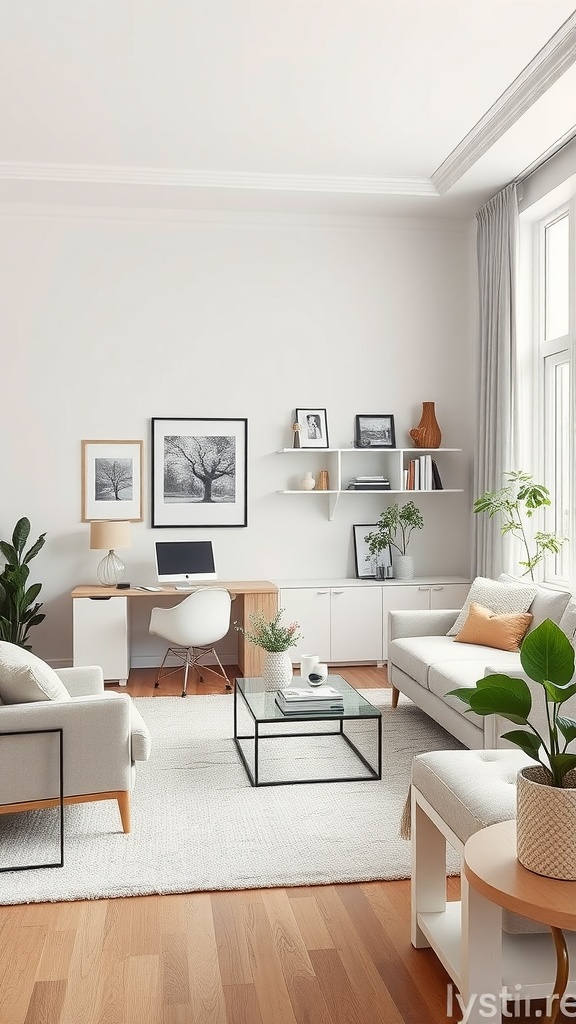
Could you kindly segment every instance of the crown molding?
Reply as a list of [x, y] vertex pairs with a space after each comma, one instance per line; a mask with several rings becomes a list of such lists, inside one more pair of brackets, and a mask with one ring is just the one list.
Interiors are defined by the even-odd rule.
[[295, 192], [316, 192], [352, 194], [438, 197], [438, 191], [428, 178], [412, 177], [388, 177], [384, 178], [311, 175], [272, 174], [252, 172], [206, 171], [145, 167], [0, 162], [0, 180], [98, 184], [118, 184], [176, 188], [219, 189], [244, 189]]
[[445, 195], [449, 190], [511, 127], [576, 61], [576, 11], [566, 21], [457, 146], [430, 177], [440, 196]]

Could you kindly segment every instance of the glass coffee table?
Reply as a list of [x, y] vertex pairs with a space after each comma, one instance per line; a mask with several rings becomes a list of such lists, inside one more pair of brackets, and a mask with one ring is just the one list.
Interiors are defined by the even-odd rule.
[[[309, 711], [285, 715], [276, 702], [276, 691], [266, 690], [263, 678], [236, 678], [234, 691], [234, 741], [251, 784], [255, 787], [277, 785], [380, 780], [382, 776], [382, 713], [339, 675], [329, 675], [325, 682], [342, 693], [344, 704], [342, 711]], [[294, 677], [293, 686], [304, 685], [300, 677]], [[276, 757], [267, 758], [273, 746]], [[263, 740], [266, 744], [264, 756], [260, 747]]]

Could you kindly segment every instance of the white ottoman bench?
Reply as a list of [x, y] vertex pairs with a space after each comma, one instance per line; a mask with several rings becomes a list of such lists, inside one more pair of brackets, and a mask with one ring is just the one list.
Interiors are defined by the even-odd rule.
[[[411, 810], [412, 871], [411, 880], [411, 942], [416, 948], [431, 947], [450, 976], [465, 1006], [472, 996], [480, 997], [475, 984], [475, 964], [469, 954], [469, 937], [475, 926], [468, 902], [468, 882], [461, 876], [461, 901], [448, 902], [446, 898], [446, 843], [450, 844], [462, 858], [465, 841], [475, 832], [491, 824], [516, 817], [516, 777], [519, 769], [532, 761], [518, 749], [476, 750], [437, 751], [415, 756], [412, 767]], [[502, 987], [506, 986], [511, 998], [526, 999], [545, 998], [553, 989], [556, 961], [551, 935], [547, 927], [503, 911], [503, 968]], [[576, 964], [576, 933], [568, 933], [571, 962]], [[574, 994], [576, 988], [571, 981], [568, 991]], [[454, 1013], [459, 1010], [454, 1000]]]

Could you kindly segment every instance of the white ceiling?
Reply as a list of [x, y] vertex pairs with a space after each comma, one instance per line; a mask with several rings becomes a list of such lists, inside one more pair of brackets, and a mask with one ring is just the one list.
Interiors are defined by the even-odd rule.
[[43, 202], [229, 210], [276, 210], [436, 216], [468, 216], [576, 126], [576, 15], [571, 0], [303, 0], [49, 0], [0, 0], [0, 202]]

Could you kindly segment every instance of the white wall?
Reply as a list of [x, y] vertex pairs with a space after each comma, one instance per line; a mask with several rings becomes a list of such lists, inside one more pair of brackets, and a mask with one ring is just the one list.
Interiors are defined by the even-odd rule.
[[[31, 567], [33, 580], [41, 581], [46, 621], [32, 633], [35, 652], [57, 664], [71, 661], [71, 588], [94, 580], [99, 553], [88, 549], [88, 526], [81, 523], [80, 455], [82, 439], [145, 439], [145, 520], [133, 527], [133, 548], [123, 553], [132, 583], [153, 582], [152, 545], [155, 538], [185, 537], [186, 531], [150, 530], [149, 471], [151, 417], [249, 417], [249, 527], [212, 530], [222, 579], [354, 576], [352, 524], [374, 522], [383, 505], [380, 496], [343, 497], [331, 523], [324, 502], [276, 494], [293, 474], [293, 465], [275, 451], [291, 444], [294, 407], [326, 407], [331, 446], [347, 446], [352, 440], [356, 413], [394, 413], [398, 446], [409, 445], [408, 430], [419, 421], [422, 400], [435, 401], [444, 444], [465, 449], [453, 472], [465, 495], [419, 498], [426, 525], [411, 546], [418, 573], [468, 573], [469, 483], [473, 428], [472, 347], [470, 332], [472, 233], [466, 224], [242, 215], [4, 208], [0, 213], [0, 330], [3, 352], [0, 536], [7, 538], [20, 515], [29, 516], [34, 536], [47, 530], [47, 545]], [[143, 643], [147, 612], [141, 611], [135, 628]]]

